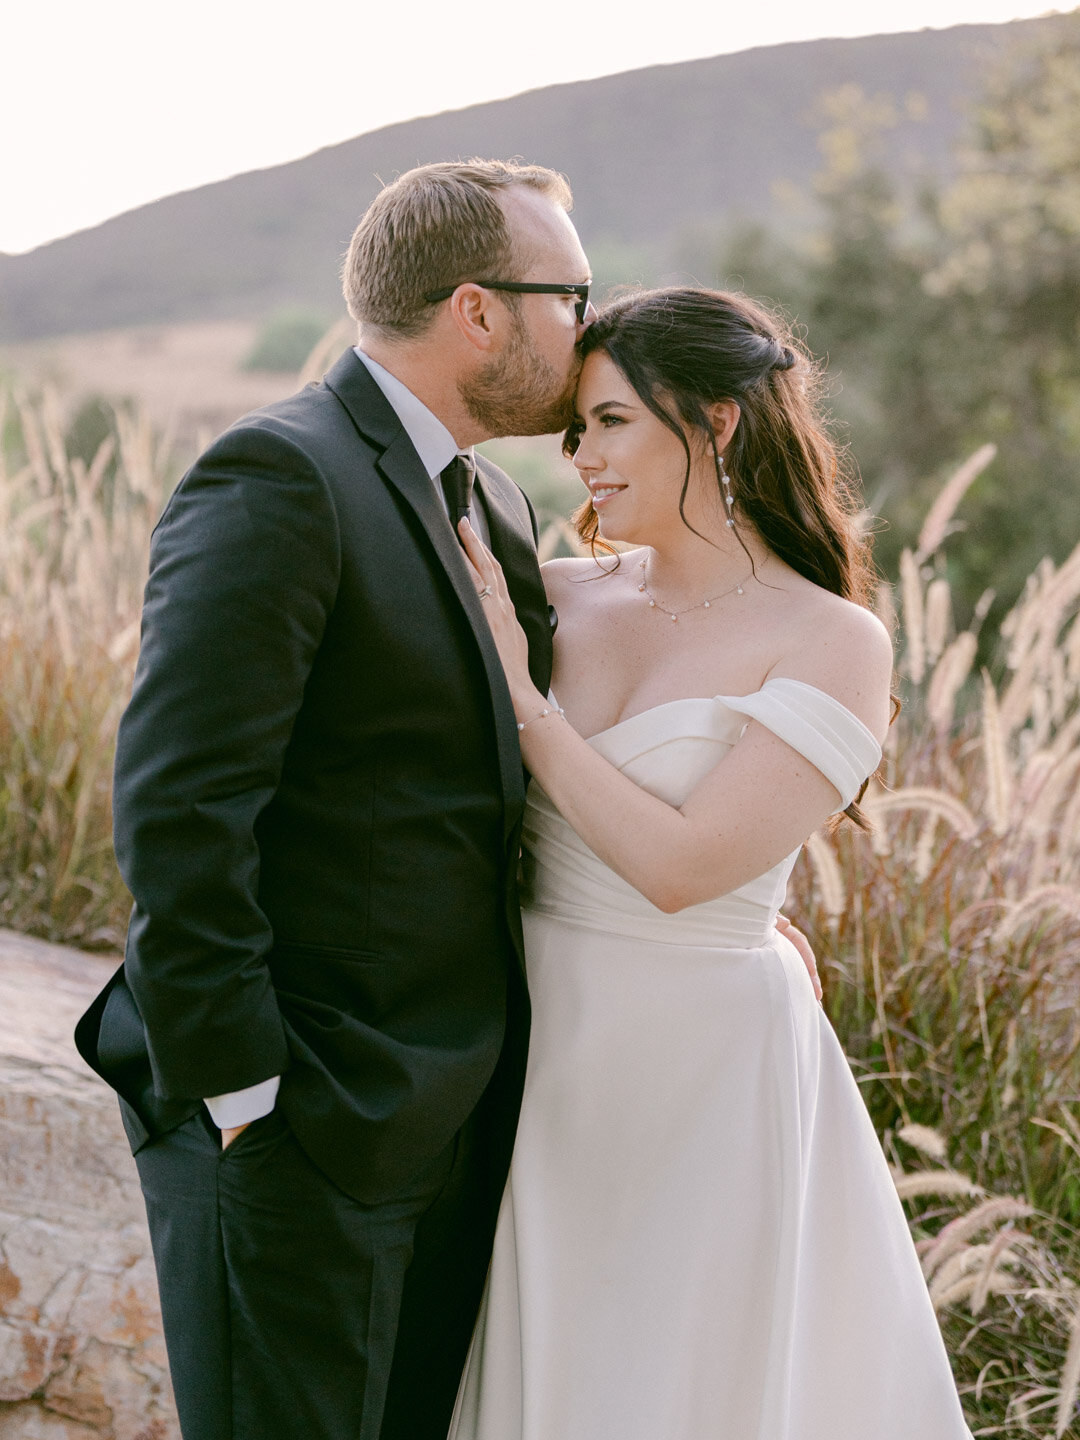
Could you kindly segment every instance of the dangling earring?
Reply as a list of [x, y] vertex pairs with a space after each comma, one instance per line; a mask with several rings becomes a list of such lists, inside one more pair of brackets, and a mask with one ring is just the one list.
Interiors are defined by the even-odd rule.
[[729, 528], [734, 528], [735, 522], [732, 515], [734, 501], [730, 491], [731, 482], [725, 468], [723, 456], [714, 451], [716, 456], [717, 472], [718, 477], [723, 487], [724, 498], [727, 509], [727, 519], [726, 523]]

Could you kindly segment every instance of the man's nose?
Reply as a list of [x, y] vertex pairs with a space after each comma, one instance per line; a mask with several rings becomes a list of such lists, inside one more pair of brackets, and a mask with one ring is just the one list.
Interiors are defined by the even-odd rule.
[[578, 322], [578, 329], [582, 334], [598, 317], [598, 312], [591, 299], [587, 304], [584, 316], [582, 320]]

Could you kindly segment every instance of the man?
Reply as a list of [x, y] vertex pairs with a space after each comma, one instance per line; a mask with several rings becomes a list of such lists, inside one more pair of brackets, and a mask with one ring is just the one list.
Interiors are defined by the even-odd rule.
[[453, 522], [466, 512], [502, 563], [542, 691], [550, 678], [551, 624], [534, 552], [536, 527], [526, 499], [499, 469], [479, 458], [470, 498], [471, 446], [492, 435], [555, 432], [570, 420], [579, 340], [591, 318], [588, 264], [570, 220], [566, 181], [539, 167], [478, 162], [421, 166], [384, 189], [359, 224], [345, 266], [345, 292], [361, 338], [317, 385], [240, 421], [195, 462], [154, 532], [138, 672], [117, 742], [116, 853], [135, 902], [124, 965], [79, 1025], [80, 1052], [117, 1090], [143, 1185], [160, 1283], [167, 1347], [185, 1440], [444, 1440], [478, 1304], [521, 1095], [529, 1024], [515, 878], [524, 791], [513, 706]]
[[513, 708], [453, 524], [467, 510], [501, 561], [530, 640], [536, 683], [549, 684], [551, 625], [535, 558], [535, 521], [521, 492], [489, 461], [477, 459], [473, 495], [466, 494], [472, 445], [495, 434], [553, 432], [567, 423], [588, 306], [589, 267], [570, 220], [566, 181], [541, 168], [477, 162], [423, 166], [384, 189], [359, 224], [346, 261], [345, 292], [362, 337], [316, 386], [240, 421], [208, 449], [181, 482], [154, 535], [139, 664], [118, 740], [115, 792], [116, 855], [135, 900], [124, 965], [78, 1027], [80, 1052], [117, 1089], [148, 1206], [173, 1381], [185, 1440], [443, 1440], [479, 1297], [522, 1084], [529, 1017], [514, 880], [524, 791]]

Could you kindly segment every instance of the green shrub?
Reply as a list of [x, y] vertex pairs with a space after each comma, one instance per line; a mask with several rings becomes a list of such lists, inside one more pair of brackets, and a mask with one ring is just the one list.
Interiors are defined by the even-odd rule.
[[294, 308], [284, 308], [276, 311], [264, 322], [253, 347], [243, 362], [243, 369], [250, 371], [297, 371], [301, 369], [311, 352], [328, 330], [330, 322], [321, 312]]

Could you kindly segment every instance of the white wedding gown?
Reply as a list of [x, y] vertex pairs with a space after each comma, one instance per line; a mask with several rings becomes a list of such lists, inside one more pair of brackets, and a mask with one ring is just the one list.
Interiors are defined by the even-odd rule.
[[[907, 1224], [862, 1098], [801, 960], [773, 926], [797, 852], [736, 892], [668, 916], [596, 859], [534, 783], [526, 815], [525, 939], [534, 1021], [521, 1117], [485, 1294], [450, 1433], [452, 1440], [970, 1440]], [[652, 708], [592, 738], [593, 747], [643, 788], [677, 806], [736, 741], [749, 716], [767, 726], [827, 775], [847, 803], [880, 758], [872, 733], [832, 697], [801, 682], [774, 678], [751, 696], [679, 700]]]

